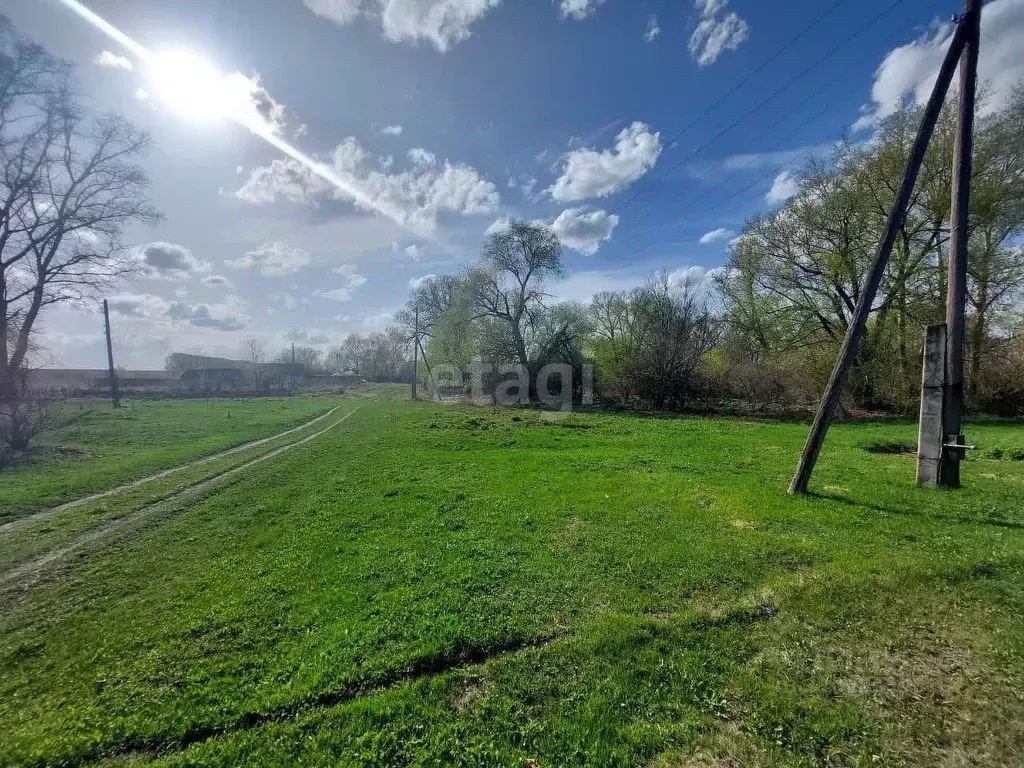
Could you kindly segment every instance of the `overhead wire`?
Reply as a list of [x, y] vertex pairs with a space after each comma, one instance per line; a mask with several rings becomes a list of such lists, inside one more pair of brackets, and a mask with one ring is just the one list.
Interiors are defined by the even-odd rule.
[[[708, 106], [698, 115], [669, 138], [665, 143], [670, 145], [676, 141], [688, 131], [700, 123], [731, 96], [736, 93], [769, 65], [776, 60], [847, 0], [835, 0], [807, 25], [791, 38], [780, 48], [763, 61], [742, 79]], [[615, 194], [626, 186], [646, 169], [646, 163], [641, 163], [615, 185], [607, 195]]]
[[[775, 177], [795, 165], [794, 161], [787, 161], [771, 168], [727, 197], [718, 200], [711, 206], [702, 210], [702, 215], [713, 213], [721, 209], [723, 205], [734, 200], [771, 177]], [[810, 118], [802, 122], [792, 131], [769, 148], [768, 152], [776, 151], [797, 133], [821, 118], [833, 105], [830, 102]], [[702, 193], [706, 194], [723, 188], [729, 180], [736, 177], [740, 172], [754, 164], [758, 160], [758, 155], [753, 155], [750, 160], [736, 168], [730, 175]], [[903, 92], [913, 92], [934, 78], [935, 73], [931, 72], [905, 88]], [[687, 217], [672, 223], [675, 228], [696, 223], [692, 217]], [[636, 237], [619, 244], [628, 246], [639, 242], [645, 238]], [[642, 222], [655, 213], [657, 209], [652, 209], [637, 221]], [[731, 158], [725, 157], [708, 171], [720, 167]], [[813, 156], [813, 152], [804, 153], [803, 159], [804, 163]], [[998, 38], [990, 38], [990, 42], [997, 42]]]
[[651, 184], [658, 182], [695, 157], [725, 135], [740, 125], [777, 98], [794, 84], [837, 54], [841, 50], [859, 37], [907, 0], [895, 0], [866, 22], [856, 31], [796, 75], [789, 78], [776, 90], [740, 117], [732, 122], [686, 156], [658, 176], [643, 189], [639, 190], [610, 211], [611, 215], [617, 213], [644, 195], [646, 189], [649, 189]]

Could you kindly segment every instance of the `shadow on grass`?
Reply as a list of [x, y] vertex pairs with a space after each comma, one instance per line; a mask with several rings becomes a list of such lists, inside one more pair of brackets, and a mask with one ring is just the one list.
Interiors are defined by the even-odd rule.
[[[859, 501], [842, 495], [816, 492], [807, 492], [808, 497], [821, 500], [838, 502], [847, 506], [874, 511], [886, 514], [891, 514], [909, 517], [922, 517], [922, 512], [917, 509], [909, 509], [893, 507], [867, 501]], [[987, 515], [946, 515], [940, 514], [927, 515], [935, 519], [957, 524], [976, 526], [990, 526], [1016, 530], [1024, 530], [1024, 522]], [[925, 492], [934, 493], [950, 493], [954, 491], [943, 489], [933, 489]]]
[[810, 491], [805, 494], [806, 497], [813, 499], [838, 502], [847, 506], [889, 514], [916, 516], [918, 513], [914, 511], [887, 506], [867, 501], [858, 500], [837, 494]]

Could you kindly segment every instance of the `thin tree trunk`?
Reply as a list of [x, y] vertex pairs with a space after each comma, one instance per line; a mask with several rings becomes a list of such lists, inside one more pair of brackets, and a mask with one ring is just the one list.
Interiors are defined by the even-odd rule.
[[35, 291], [33, 298], [17, 336], [14, 349], [4, 367], [8, 380], [8, 385], [16, 381], [16, 377], [24, 362], [28, 352], [30, 335], [41, 308], [43, 297], [43, 290], [41, 285]]
[[968, 385], [972, 396], [976, 396], [979, 388], [979, 378], [984, 345], [986, 338], [986, 316], [989, 309], [988, 305], [989, 283], [987, 275], [983, 275], [976, 282], [977, 301], [975, 303], [975, 315], [971, 330], [970, 359], [969, 367], [970, 375]]

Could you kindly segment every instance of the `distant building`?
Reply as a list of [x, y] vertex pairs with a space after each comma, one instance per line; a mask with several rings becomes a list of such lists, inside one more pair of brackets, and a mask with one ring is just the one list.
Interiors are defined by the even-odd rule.
[[237, 368], [203, 368], [187, 370], [183, 372], [178, 380], [183, 390], [191, 393], [220, 394], [246, 391], [248, 387], [248, 378], [243, 371]]
[[[109, 376], [107, 370], [85, 369], [36, 369], [28, 372], [27, 385], [29, 391], [35, 393], [46, 393], [57, 392], [69, 395], [82, 395], [97, 394], [109, 392]], [[168, 372], [155, 370], [119, 370], [116, 375], [123, 392], [146, 392], [163, 391], [177, 386], [177, 376]]]

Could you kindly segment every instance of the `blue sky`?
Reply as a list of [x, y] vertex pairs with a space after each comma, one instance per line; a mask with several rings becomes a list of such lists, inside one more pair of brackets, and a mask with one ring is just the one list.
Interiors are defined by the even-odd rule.
[[[419, 277], [455, 270], [475, 257], [487, 229], [505, 216], [550, 222], [565, 241], [569, 278], [550, 290], [557, 297], [584, 300], [595, 290], [635, 286], [656, 269], [715, 268], [747, 218], [782, 202], [792, 189], [791, 175], [842, 137], [867, 141], [873, 121], [901, 98], [923, 98], [950, 30], [945, 21], [959, 6], [923, 0], [794, 0], [783, 4], [748, 0], [205, 0], [90, 0], [89, 8], [151, 51], [186, 50], [235, 80], [243, 96], [274, 107], [266, 129], [329, 166], [341, 189], [310, 174], [236, 121], [183, 119], [148, 65], [73, 13], [62, 0], [0, 0], [0, 10], [28, 35], [77, 64], [86, 95], [97, 111], [115, 109], [152, 132], [157, 146], [145, 161], [163, 224], [126, 233], [148, 274], [112, 292], [119, 360], [128, 367], [159, 367], [170, 350], [238, 355], [244, 337], [258, 336], [274, 349], [293, 339], [326, 347], [350, 333], [382, 329]], [[1024, 0], [993, 0], [985, 9], [981, 78], [992, 83], [994, 106], [1024, 73]], [[89, 307], [54, 310], [44, 324], [50, 364], [100, 368], [104, 361], [100, 324]], [[813, 26], [784, 51], [779, 49], [813, 21]]]

